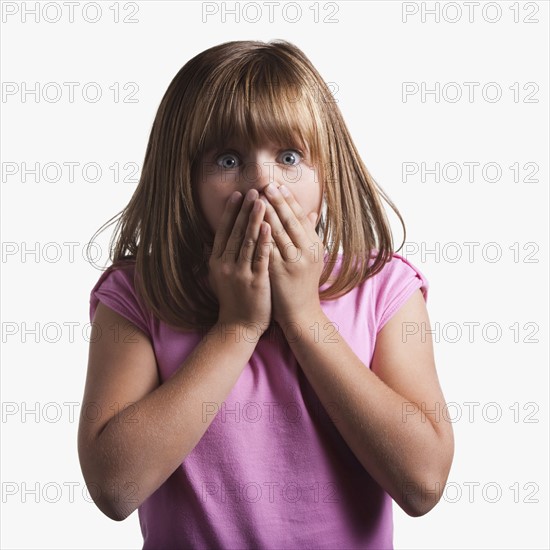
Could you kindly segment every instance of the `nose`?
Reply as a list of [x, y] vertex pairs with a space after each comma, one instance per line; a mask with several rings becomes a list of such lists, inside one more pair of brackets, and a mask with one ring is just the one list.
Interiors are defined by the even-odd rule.
[[280, 185], [275, 180], [275, 175], [274, 162], [263, 160], [256, 158], [255, 160], [245, 163], [240, 175], [241, 183], [244, 193], [250, 189], [256, 189], [260, 195], [265, 192], [265, 188], [272, 182], [277, 188]]

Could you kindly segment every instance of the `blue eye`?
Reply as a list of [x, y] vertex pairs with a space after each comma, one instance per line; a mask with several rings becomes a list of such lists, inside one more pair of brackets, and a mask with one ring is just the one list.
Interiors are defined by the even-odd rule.
[[[234, 160], [238, 158], [232, 153], [226, 153], [221, 155], [216, 159], [216, 163], [220, 166], [227, 169], [235, 168], [238, 164], [239, 163], [235, 162], [231, 164], [232, 159]], [[221, 159], [221, 163], [219, 162]]]
[[284, 164], [292, 166], [298, 164], [301, 159], [301, 156], [299, 152], [295, 150], [287, 150], [283, 152], [282, 157], [283, 164]]

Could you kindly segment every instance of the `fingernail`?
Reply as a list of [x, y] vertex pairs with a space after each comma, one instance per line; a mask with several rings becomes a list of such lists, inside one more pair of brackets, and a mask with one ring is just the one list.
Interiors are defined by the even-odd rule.
[[234, 192], [231, 197], [231, 202], [233, 203], [237, 203], [241, 198], [241, 194], [238, 192]]
[[279, 188], [279, 190], [283, 196], [288, 197], [290, 196], [290, 193], [288, 189], [283, 185], [282, 184]]
[[265, 189], [266, 189], [266, 193], [270, 195], [275, 196], [277, 193], [276, 189], [274, 185], [270, 183]]

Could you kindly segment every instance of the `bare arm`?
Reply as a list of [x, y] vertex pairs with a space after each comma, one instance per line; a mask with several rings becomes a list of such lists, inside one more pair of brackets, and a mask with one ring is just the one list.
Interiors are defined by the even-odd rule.
[[[425, 301], [419, 288], [378, 332], [370, 370], [357, 356], [324, 312], [320, 304], [319, 283], [324, 263], [318, 254], [307, 252], [323, 250], [324, 244], [315, 230], [312, 214], [307, 212], [288, 189], [285, 196], [282, 184], [279, 189], [266, 187], [266, 222], [270, 224], [275, 244], [270, 269], [274, 320], [285, 329], [293, 322], [293, 337], [297, 325], [299, 337], [287, 341], [301, 368], [342, 437], [364, 468], [408, 515], [417, 516], [427, 513], [439, 501], [448, 477], [454, 452], [454, 437], [451, 422], [441, 412], [446, 406], [437, 375], [431, 338], [426, 339], [420, 327], [430, 326]], [[318, 327], [319, 340], [311, 332], [312, 325]]]
[[[203, 403], [223, 403], [235, 384], [255, 349], [257, 341], [241, 337], [241, 328], [250, 322], [257, 326], [267, 328], [271, 315], [271, 299], [268, 269], [269, 253], [269, 226], [263, 223], [264, 207], [255, 190], [250, 190], [247, 201], [238, 193], [233, 193], [227, 200], [222, 218], [216, 230], [213, 251], [209, 259], [209, 282], [219, 302], [218, 321], [203, 338], [176, 372], [160, 386], [152, 343], [147, 336], [124, 318], [101, 303], [97, 307], [94, 322], [103, 336], [90, 343], [88, 371], [79, 427], [78, 447], [81, 466], [87, 485], [101, 490], [91, 492], [96, 504], [106, 515], [115, 520], [124, 520], [167, 480], [199, 442], [213, 420], [213, 414], [203, 419]], [[114, 334], [128, 333], [128, 324], [133, 329], [131, 342], [124, 338], [109, 338], [114, 325]], [[94, 402], [101, 412], [100, 420], [87, 414]], [[229, 334], [237, 329], [238, 336]], [[263, 225], [267, 232], [259, 232]]]
[[[215, 415], [208, 415], [207, 420], [203, 419], [203, 403], [222, 403], [230, 392], [255, 349], [256, 344], [230, 334], [230, 326], [217, 324], [205, 336], [171, 378], [159, 385], [155, 356], [149, 338], [123, 317], [101, 303], [99, 303], [93, 324], [101, 328], [102, 337], [90, 345], [88, 371], [78, 434], [78, 450], [83, 474], [95, 502], [102, 512], [112, 519], [119, 521], [125, 519], [165, 482], [197, 444], [211, 423]], [[120, 328], [118, 342], [112, 335], [113, 322]], [[133, 328], [131, 342], [124, 342], [129, 326]]]
[[[302, 328], [302, 336], [288, 343], [316, 393], [344, 439], [362, 465], [408, 515], [419, 516], [428, 512], [440, 499], [448, 477], [454, 452], [454, 439], [452, 425], [444, 414], [445, 402], [439, 383], [435, 367], [431, 337], [424, 338], [419, 328], [423, 324], [429, 327], [429, 319], [422, 293], [418, 290], [393, 316], [378, 334], [371, 370], [362, 363], [321, 309], [293, 320]], [[320, 338], [315, 340], [309, 327], [314, 323], [318, 323]], [[417, 328], [406, 337], [403, 331], [407, 326]]]

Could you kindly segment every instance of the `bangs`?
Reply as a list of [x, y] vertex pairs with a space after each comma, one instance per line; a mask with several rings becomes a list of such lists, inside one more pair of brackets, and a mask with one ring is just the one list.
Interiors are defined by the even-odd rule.
[[248, 147], [257, 146], [270, 141], [281, 147], [291, 147], [304, 151], [313, 163], [319, 161], [320, 146], [319, 137], [322, 131], [321, 118], [315, 96], [315, 86], [301, 81], [285, 67], [268, 63], [254, 63], [240, 71], [234, 71], [229, 78], [225, 75], [221, 76], [208, 87], [211, 104], [197, 110], [208, 115], [202, 124], [203, 131], [198, 146], [200, 152], [222, 147], [231, 141], [236, 140]]

